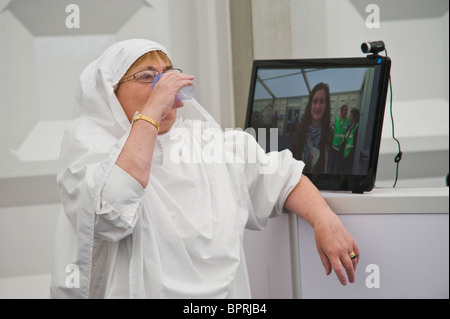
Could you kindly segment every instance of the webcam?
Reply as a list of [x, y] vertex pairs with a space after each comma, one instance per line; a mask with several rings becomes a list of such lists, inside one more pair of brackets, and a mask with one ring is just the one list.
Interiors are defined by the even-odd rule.
[[385, 45], [383, 41], [374, 41], [372, 42], [366, 42], [362, 43], [361, 48], [362, 52], [366, 54], [371, 53], [375, 54], [375, 55], [380, 52], [385, 50]]

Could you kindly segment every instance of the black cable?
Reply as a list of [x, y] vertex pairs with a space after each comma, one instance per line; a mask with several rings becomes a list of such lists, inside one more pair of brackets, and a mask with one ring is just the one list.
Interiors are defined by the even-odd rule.
[[[390, 97], [390, 113], [392, 128], [392, 138], [397, 142], [398, 148], [398, 152], [394, 159], [395, 164], [396, 162], [396, 167], [395, 180], [393, 186], [393, 188], [395, 188], [398, 178], [399, 162], [401, 161], [403, 153], [402, 153], [400, 144], [399, 140], [395, 137], [394, 122], [392, 108], [392, 86], [391, 75], [389, 75], [389, 79]], [[385, 50], [386, 54], [387, 57], [388, 55], [387, 50]]]

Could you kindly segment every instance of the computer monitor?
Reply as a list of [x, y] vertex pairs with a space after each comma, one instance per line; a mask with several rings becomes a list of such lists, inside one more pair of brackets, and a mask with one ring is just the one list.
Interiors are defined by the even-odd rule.
[[391, 63], [388, 57], [374, 55], [362, 58], [306, 59], [274, 60], [255, 60], [253, 64], [245, 129], [254, 128], [256, 133], [273, 128], [278, 129], [278, 150], [290, 149], [296, 159], [306, 162], [303, 172], [321, 190], [351, 191], [359, 193], [373, 190], [375, 182]]

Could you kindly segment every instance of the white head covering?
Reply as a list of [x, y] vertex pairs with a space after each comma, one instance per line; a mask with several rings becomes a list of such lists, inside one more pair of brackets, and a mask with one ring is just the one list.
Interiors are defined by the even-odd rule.
[[[149, 40], [133, 39], [114, 44], [82, 72], [76, 97], [75, 118], [65, 131], [61, 149], [60, 165], [57, 175], [58, 188], [64, 208], [58, 221], [55, 238], [55, 254], [50, 295], [55, 298], [123, 297], [142, 298], [247, 298], [251, 296], [243, 249], [244, 228], [263, 229], [268, 218], [282, 213], [285, 200], [300, 178], [303, 165], [293, 159], [290, 152], [270, 153], [266, 155], [253, 139], [244, 140], [248, 135], [241, 131], [223, 134], [216, 122], [194, 99], [184, 102], [184, 107], [178, 109], [176, 120], [169, 132], [157, 136], [148, 187], [144, 188], [135, 180], [115, 164], [131, 130], [131, 125], [114, 92], [117, 83], [135, 61], [146, 52], [158, 50], [168, 53], [163, 46]], [[211, 128], [225, 140], [223, 151], [232, 157], [237, 155], [236, 161], [177, 163], [169, 156], [179, 141], [171, 136], [179, 128], [189, 133], [190, 152], [200, 159], [204, 150], [210, 141], [199, 134]], [[238, 151], [244, 144], [255, 149], [263, 160], [249, 161], [245, 154]], [[266, 161], [280, 163], [272, 174], [261, 174], [261, 169]]]
[[[170, 58], [168, 53], [164, 46], [152, 41], [143, 39], [131, 39], [115, 43], [109, 47], [99, 58], [88, 65], [80, 76], [79, 87], [76, 97], [77, 101], [75, 109], [75, 117], [82, 116], [86, 116], [97, 119], [101, 119], [104, 127], [110, 127], [115, 131], [117, 122], [125, 132], [129, 129], [130, 124], [114, 92], [119, 81], [132, 64], [141, 56], [150, 51], [154, 51], [158, 50], [163, 52]], [[216, 124], [216, 122], [198, 103], [195, 99], [185, 102], [186, 107], [180, 110], [180, 116], [198, 120], [206, 120]]]
[[[161, 158], [155, 162], [155, 157], [164, 154], [164, 145], [159, 142], [155, 151], [150, 182], [132, 224], [132, 235], [127, 237], [129, 260], [125, 263], [129, 266], [128, 287], [122, 289], [131, 297], [180, 297], [188, 295], [195, 297], [225, 297], [240, 264], [242, 235], [241, 229], [246, 226], [248, 210], [248, 198], [243, 190], [245, 180], [240, 170], [231, 169], [226, 165], [205, 165], [200, 168], [188, 165], [167, 167], [168, 161]], [[114, 92], [117, 83], [133, 63], [146, 52], [158, 50], [168, 53], [164, 47], [154, 42], [141, 39], [134, 39], [116, 43], [109, 48], [96, 60], [89, 64], [80, 76], [79, 88], [76, 98], [75, 119], [67, 128], [63, 140], [57, 180], [64, 211], [57, 226], [51, 293], [54, 298], [75, 297], [87, 298], [92, 296], [92, 273], [99, 262], [93, 259], [94, 237], [96, 218], [101, 205], [102, 190], [115, 165], [118, 156], [128, 136], [131, 126]], [[193, 99], [185, 102], [183, 108], [178, 109], [176, 126], [188, 125], [189, 120], [199, 120], [212, 126], [218, 126], [214, 119]], [[202, 200], [178, 196], [185, 193], [180, 185], [163, 185], [165, 178], [187, 177], [190, 173], [195, 186], [206, 187], [205, 193], [186, 192], [187, 196], [202, 196]], [[104, 245], [108, 251], [108, 256], [120, 255], [119, 243], [111, 241]], [[110, 278], [114, 270], [104, 263], [102, 271]], [[176, 257], [171, 265], [165, 255], [171, 249]], [[208, 185], [212, 182], [221, 183], [225, 188], [217, 187], [212, 192]], [[111, 278], [101, 288], [111, 289]], [[182, 190], [175, 195], [170, 193], [172, 188]], [[204, 216], [200, 214], [202, 210], [210, 212]], [[164, 141], [169, 142], [167, 133]], [[170, 211], [166, 205], [172, 205]], [[118, 263], [118, 258], [111, 263]], [[231, 207], [234, 212], [227, 211]]]

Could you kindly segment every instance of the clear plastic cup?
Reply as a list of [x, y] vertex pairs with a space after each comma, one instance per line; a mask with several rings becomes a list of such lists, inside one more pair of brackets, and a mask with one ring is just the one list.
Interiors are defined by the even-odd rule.
[[[176, 97], [176, 99], [181, 100], [188, 100], [193, 98], [195, 94], [195, 89], [194, 85], [191, 85], [181, 88]], [[159, 74], [155, 79], [153, 83], [152, 88], [155, 86], [162, 74]]]

